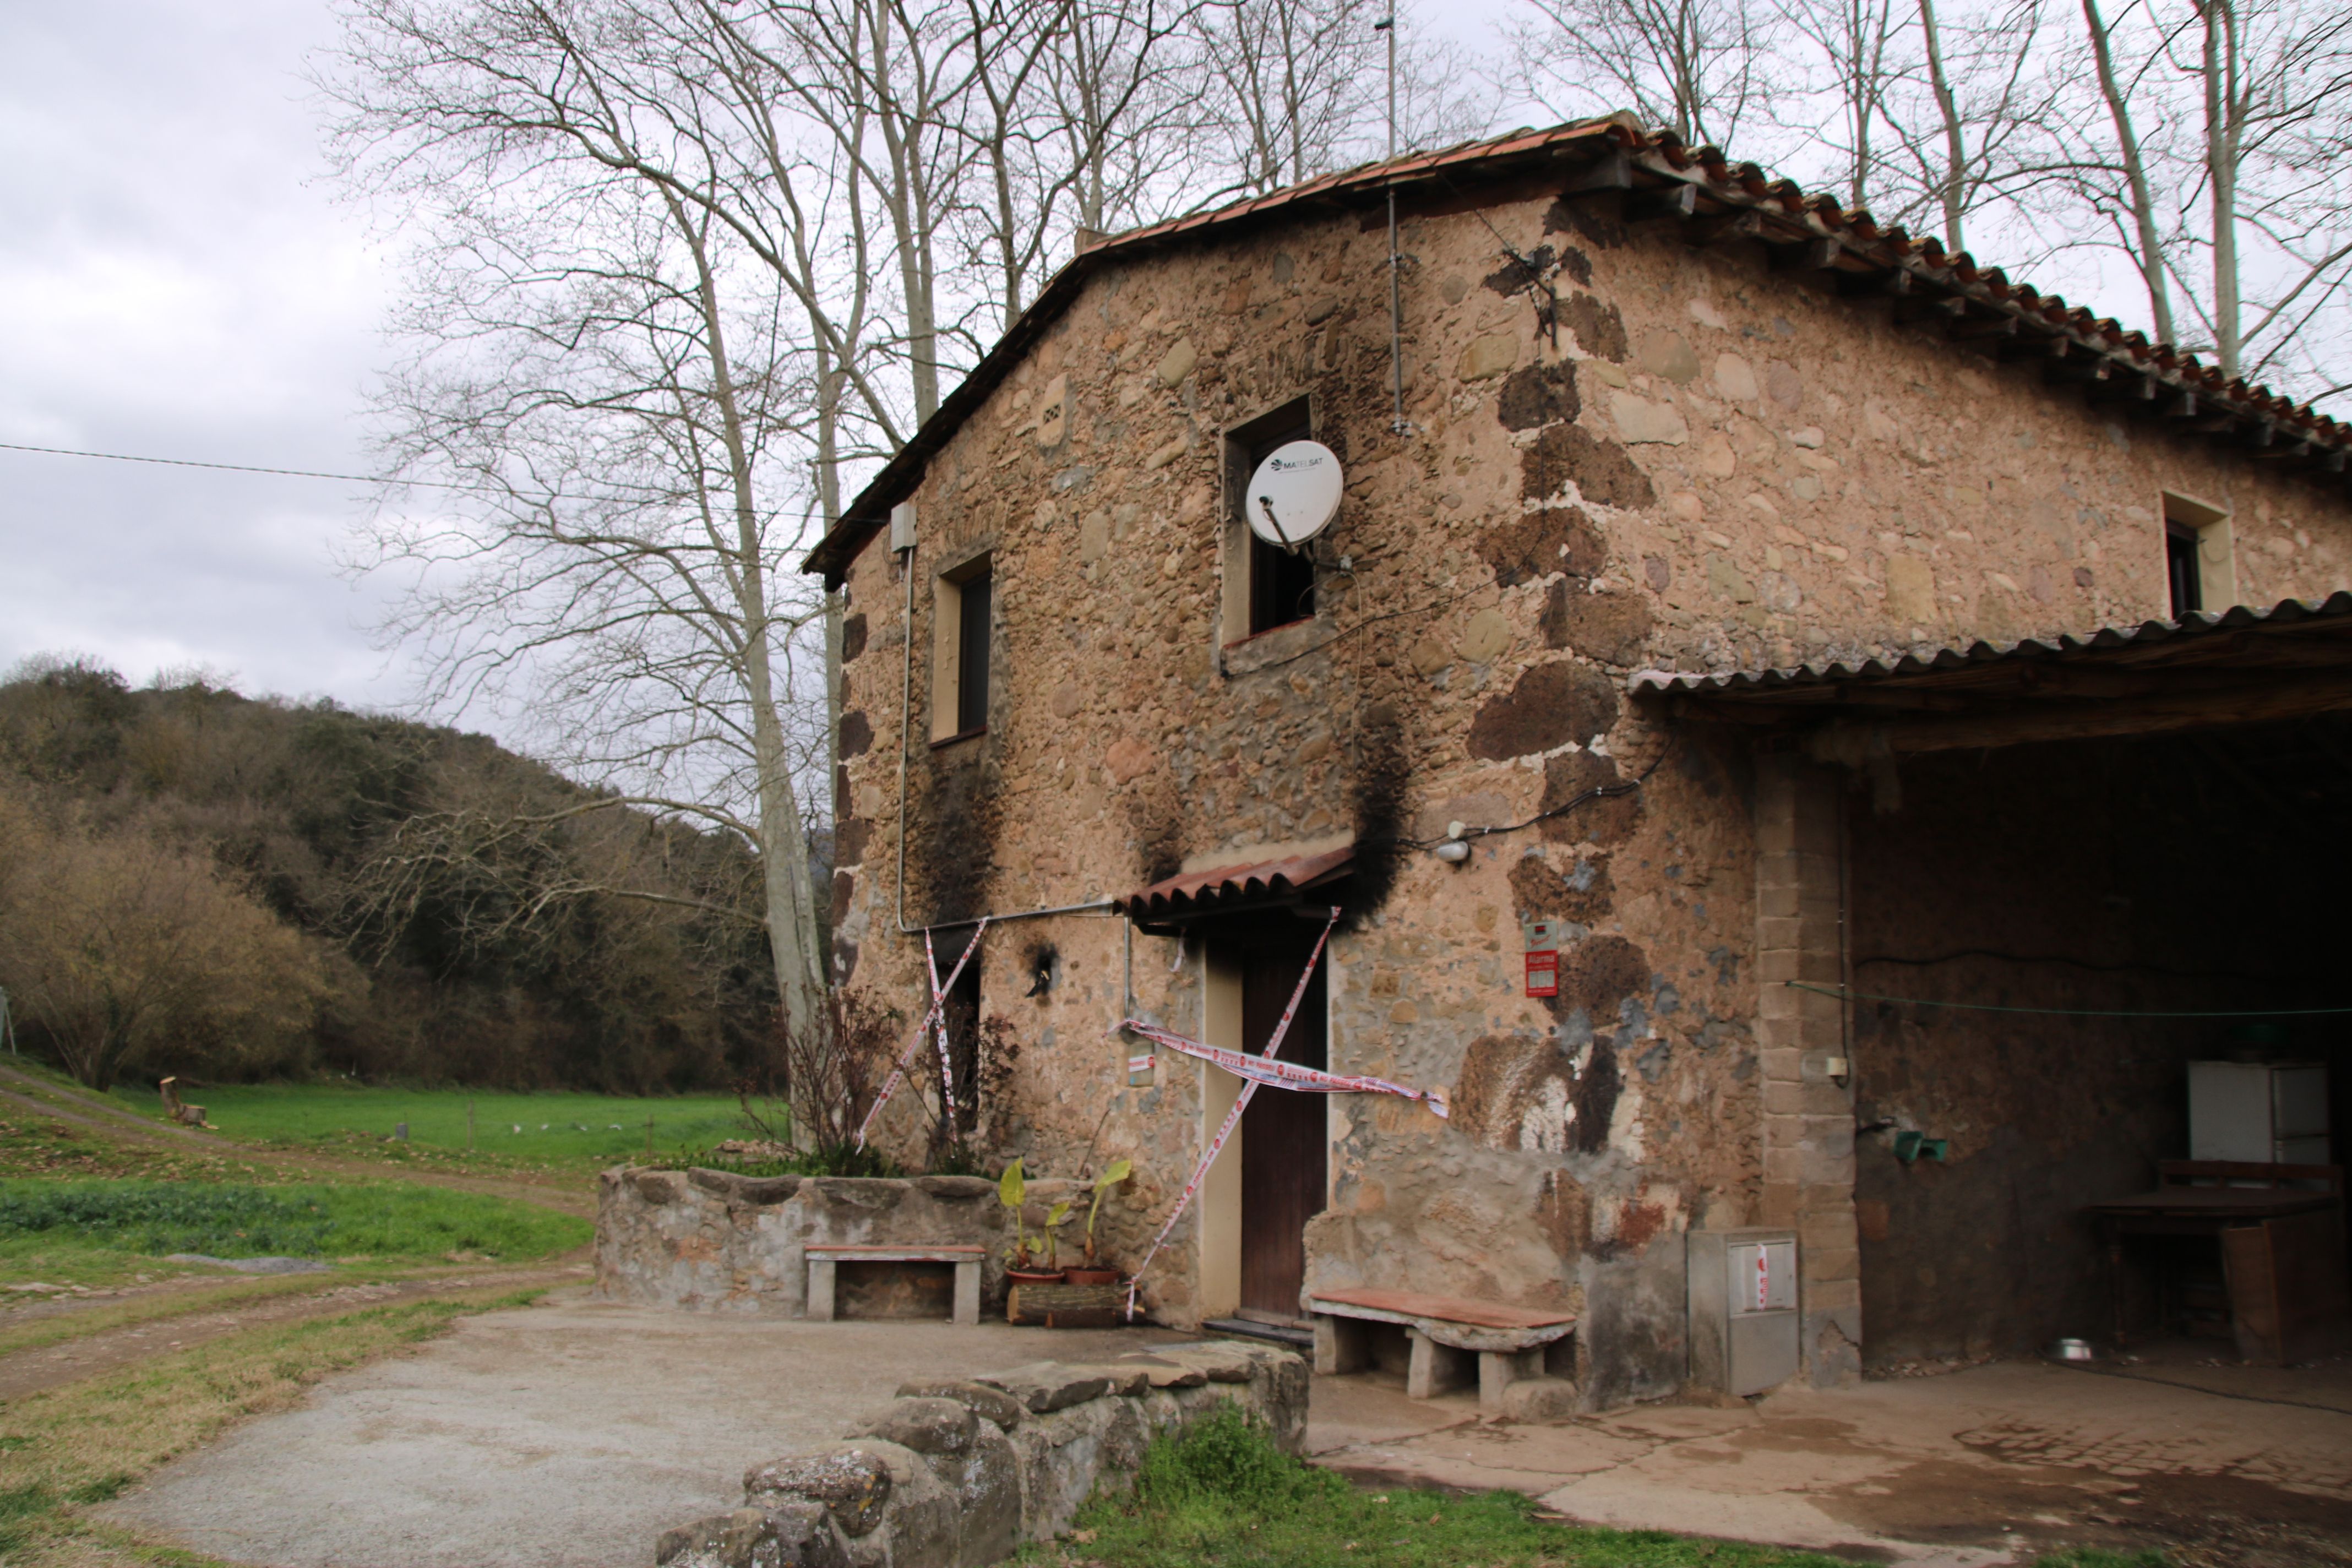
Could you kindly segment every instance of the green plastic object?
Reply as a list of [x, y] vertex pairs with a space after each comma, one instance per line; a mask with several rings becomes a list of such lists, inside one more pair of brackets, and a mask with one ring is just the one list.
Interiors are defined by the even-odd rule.
[[1916, 1131], [1896, 1131], [1894, 1142], [1894, 1152], [1897, 1159], [1907, 1164], [1923, 1158], [1945, 1163], [1948, 1153], [1948, 1140], [1941, 1138], [1930, 1138]]

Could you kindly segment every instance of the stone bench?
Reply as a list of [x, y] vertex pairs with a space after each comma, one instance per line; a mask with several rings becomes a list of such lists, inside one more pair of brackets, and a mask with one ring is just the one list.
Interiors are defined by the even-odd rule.
[[908, 1262], [952, 1264], [955, 1268], [952, 1320], [958, 1325], [977, 1325], [980, 1316], [982, 1266], [987, 1249], [981, 1246], [841, 1245], [814, 1243], [804, 1247], [808, 1268], [806, 1318], [826, 1322], [835, 1320], [836, 1267], [841, 1262]]
[[1371, 1362], [1369, 1323], [1400, 1324], [1406, 1330], [1410, 1349], [1406, 1388], [1409, 1397], [1425, 1400], [1469, 1383], [1473, 1356], [1482, 1410], [1502, 1410], [1505, 1392], [1513, 1383], [1544, 1376], [1544, 1351], [1573, 1331], [1576, 1319], [1566, 1312], [1402, 1290], [1354, 1287], [1317, 1292], [1307, 1298], [1315, 1326], [1315, 1372], [1327, 1375], [1359, 1370]]

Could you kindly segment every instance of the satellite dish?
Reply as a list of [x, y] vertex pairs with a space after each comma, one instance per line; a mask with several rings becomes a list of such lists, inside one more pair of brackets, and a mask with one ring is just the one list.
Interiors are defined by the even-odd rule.
[[1244, 512], [1253, 533], [1267, 542], [1293, 551], [1318, 534], [1329, 523], [1339, 505], [1343, 488], [1341, 465], [1334, 453], [1317, 441], [1301, 439], [1286, 444], [1270, 454], [1250, 477], [1244, 499]]

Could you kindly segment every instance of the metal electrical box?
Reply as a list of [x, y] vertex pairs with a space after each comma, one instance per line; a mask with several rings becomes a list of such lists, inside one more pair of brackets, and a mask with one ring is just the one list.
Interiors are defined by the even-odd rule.
[[2327, 1068], [2320, 1063], [2249, 1063], [2231, 1061], [2193, 1061], [2189, 1064], [2190, 1160], [2326, 1165], [2329, 1161]]
[[1798, 1373], [1800, 1346], [1796, 1235], [1791, 1229], [1749, 1229], [1688, 1233], [1687, 1282], [1692, 1384], [1740, 1396], [1769, 1390]]

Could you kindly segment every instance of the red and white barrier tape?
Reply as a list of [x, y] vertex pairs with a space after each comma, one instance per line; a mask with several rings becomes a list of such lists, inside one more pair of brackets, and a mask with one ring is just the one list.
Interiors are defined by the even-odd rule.
[[[1243, 1115], [1260, 1081], [1253, 1076], [1244, 1081], [1236, 1100], [1184, 1186], [1174, 1207], [1130, 1278], [1126, 1310], [1127, 1318], [1133, 1319], [1140, 1278], [1181, 1217]], [[1334, 906], [1276, 1028], [1259, 1058], [1250, 1059], [1262, 1063], [1275, 1058], [1304, 998], [1313, 973], [1342, 910]]]
[[[935, 984], [932, 1001], [908, 1044], [860, 1125], [856, 1138], [856, 1148], [864, 1150], [871, 1125], [906, 1075], [909, 1064], [942, 1010], [947, 992]], [[947, 987], [951, 989], [979, 946], [991, 917], [983, 917], [947, 980]]]
[[[951, 1134], [954, 1127], [956, 1107], [953, 1091], [948, 1026], [942, 1014], [934, 1032], [941, 1075], [943, 1107]], [[940, 983], [931, 931], [927, 928], [924, 934], [927, 965], [932, 994], [935, 998], [944, 998], [945, 993]]]
[[[1271, 1060], [1198, 1042], [1132, 1018], [1121, 1026], [1171, 1050], [1210, 1063], [1257, 1083], [1309, 1093], [1383, 1093], [1422, 1102], [1441, 1118], [1449, 1118], [1450, 1105], [1445, 1089], [1421, 1090], [1369, 1076], [1337, 1075], [1295, 1064]], [[1153, 1057], [1130, 1058], [1130, 1070], [1149, 1070]]]

